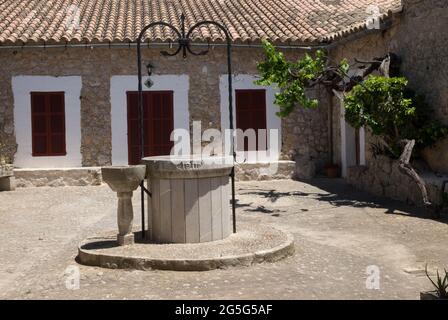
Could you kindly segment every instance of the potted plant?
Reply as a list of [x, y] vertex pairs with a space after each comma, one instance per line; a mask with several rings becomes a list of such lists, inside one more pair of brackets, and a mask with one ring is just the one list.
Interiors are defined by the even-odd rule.
[[420, 295], [420, 299], [423, 300], [448, 300], [448, 273], [446, 269], [444, 269], [445, 274], [443, 277], [440, 275], [438, 269], [436, 273], [437, 277], [437, 280], [435, 281], [430, 277], [427, 270], [427, 266], [426, 265], [425, 270], [426, 275], [432, 284], [435, 288], [435, 290], [431, 291], [421, 292]]
[[324, 168], [326, 175], [329, 178], [336, 178], [338, 177], [340, 172], [340, 168], [339, 165], [331, 163], [328, 163]]

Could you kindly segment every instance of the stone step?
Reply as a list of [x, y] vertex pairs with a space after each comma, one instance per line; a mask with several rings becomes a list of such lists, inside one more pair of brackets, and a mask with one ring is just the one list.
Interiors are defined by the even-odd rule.
[[74, 186], [101, 185], [102, 181], [101, 174], [101, 167], [82, 167], [78, 168], [32, 168], [14, 169], [14, 175], [16, 179], [16, 187], [38, 187], [47, 186], [51, 187]]
[[[38, 187], [47, 186], [51, 187], [101, 185], [102, 181], [101, 172], [101, 167], [78, 167], [74, 168], [27, 168], [13, 169], [17, 187]], [[295, 161], [280, 160], [272, 163], [250, 163], [236, 164], [236, 180], [244, 181], [253, 180], [263, 180], [290, 179], [294, 177], [295, 171]]]

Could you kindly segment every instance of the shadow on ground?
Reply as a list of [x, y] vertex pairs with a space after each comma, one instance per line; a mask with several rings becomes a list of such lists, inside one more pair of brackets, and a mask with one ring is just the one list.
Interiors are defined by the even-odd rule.
[[[424, 219], [433, 219], [444, 223], [448, 223], [448, 217], [445, 213], [439, 218], [435, 218], [428, 216], [423, 207], [412, 206], [402, 202], [381, 197], [357, 190], [341, 179], [315, 178], [315, 179], [304, 181], [303, 182], [320, 189], [325, 192], [306, 192], [293, 190], [289, 191], [278, 191], [274, 189], [251, 188], [245, 190], [244, 194], [255, 195], [267, 199], [273, 204], [283, 197], [306, 197], [314, 199], [318, 201], [324, 202], [336, 207], [347, 206], [357, 208], [385, 208], [384, 214], [393, 214], [414, 217]], [[265, 213], [274, 213], [275, 210], [268, 209], [263, 206], [252, 207], [253, 203], [240, 203], [237, 201], [237, 207], [241, 208], [245, 211], [255, 211]], [[302, 209], [302, 211], [307, 211], [307, 209]]]

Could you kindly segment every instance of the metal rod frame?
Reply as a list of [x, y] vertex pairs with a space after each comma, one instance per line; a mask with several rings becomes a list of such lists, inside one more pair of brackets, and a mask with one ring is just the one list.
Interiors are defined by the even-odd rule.
[[[232, 46], [230, 34], [226, 27], [221, 24], [214, 21], [206, 20], [196, 23], [187, 32], [185, 28], [185, 16], [183, 12], [180, 18], [181, 24], [181, 31], [174, 26], [168, 23], [161, 21], [154, 22], [149, 24], [142, 29], [137, 39], [138, 87], [138, 115], [140, 122], [140, 134], [141, 158], [145, 158], [144, 145], [145, 141], [144, 136], [143, 102], [142, 79], [142, 71], [141, 46], [144, 35], [148, 29], [157, 26], [162, 26], [170, 28], [178, 37], [177, 41], [178, 47], [174, 52], [161, 51], [162, 56], [175, 56], [182, 51], [183, 58], [187, 58], [187, 53], [197, 56], [205, 55], [209, 52], [209, 48], [202, 51], [196, 52], [191, 49], [191, 36], [193, 31], [198, 28], [205, 25], [213, 25], [219, 28], [225, 34], [226, 40], [227, 55], [228, 89], [229, 115], [231, 135], [231, 147], [233, 166], [230, 175], [231, 180], [232, 202], [233, 233], [236, 233], [236, 228], [235, 175], [235, 164], [236, 154], [234, 144], [233, 100], [232, 76], [231, 53]], [[151, 196], [149, 191], [144, 186], [144, 180], [140, 183], [141, 195], [141, 205], [142, 237], [145, 238], [145, 202], [144, 197], [146, 193]]]

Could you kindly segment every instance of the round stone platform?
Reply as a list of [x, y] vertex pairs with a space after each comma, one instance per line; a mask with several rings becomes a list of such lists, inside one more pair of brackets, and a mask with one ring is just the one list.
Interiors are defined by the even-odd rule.
[[118, 246], [116, 242], [116, 233], [110, 233], [94, 237], [89, 237], [80, 243], [78, 249], [78, 261], [82, 264], [110, 268], [148, 270], [156, 269], [165, 270], [192, 271], [201, 271], [238, 266], [249, 266], [256, 263], [277, 261], [293, 254], [295, 249], [292, 235], [271, 227], [246, 223], [238, 223], [238, 233], [230, 235], [227, 239], [203, 243], [177, 244], [158, 244], [146, 242], [141, 238], [141, 233], [135, 233], [136, 244], [127, 246]]

